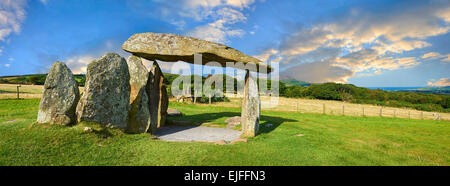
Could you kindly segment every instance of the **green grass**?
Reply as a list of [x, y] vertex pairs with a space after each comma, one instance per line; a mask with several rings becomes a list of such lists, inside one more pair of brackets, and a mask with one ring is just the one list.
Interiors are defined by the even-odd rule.
[[[273, 128], [261, 127], [261, 133], [256, 137], [250, 138], [249, 142], [223, 146], [199, 142], [167, 142], [155, 140], [148, 134], [140, 134], [136, 135], [124, 134], [116, 129], [105, 129], [96, 124], [82, 123], [71, 127], [33, 124], [36, 118], [39, 99], [27, 99], [25, 100], [0, 100], [0, 165], [446, 165], [450, 165], [450, 123], [445, 121], [416, 120], [368, 117], [353, 117], [266, 111], [262, 112], [261, 124], [269, 123], [273, 124]], [[207, 122], [222, 125], [226, 118], [240, 114], [240, 108], [223, 108], [214, 106], [170, 103], [170, 107], [178, 109], [184, 113], [182, 119], [201, 123]], [[90, 126], [97, 130], [93, 133], [83, 133], [84, 126]], [[300, 137], [296, 134], [305, 135]]]

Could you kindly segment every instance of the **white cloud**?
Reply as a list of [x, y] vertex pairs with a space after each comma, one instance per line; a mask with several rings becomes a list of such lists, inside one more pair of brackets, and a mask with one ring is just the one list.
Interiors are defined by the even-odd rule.
[[343, 83], [347, 82], [348, 78], [352, 77], [355, 73], [353, 71], [333, 65], [333, 62], [329, 61], [322, 62], [318, 62], [306, 63], [290, 68], [286, 71], [282, 72], [283, 76], [289, 76], [290, 78], [294, 78], [300, 80], [314, 83], [333, 82]]
[[251, 4], [255, 2], [255, 0], [226, 0], [226, 2], [225, 3], [234, 7], [237, 7], [242, 9], [244, 8], [248, 8]]
[[255, 58], [259, 59], [264, 62], [268, 61], [270, 57], [271, 57], [279, 53], [279, 51], [274, 49], [268, 49], [266, 50], [262, 53], [258, 55], [254, 56]]
[[90, 56], [76, 56], [66, 60], [66, 63], [67, 65], [71, 70], [74, 74], [84, 74], [86, 73], [87, 65], [94, 60], [95, 60], [95, 58]]
[[10, 57], [9, 56], [8, 61], [12, 61], [11, 62], [15, 60], [14, 58]]
[[[418, 8], [410, 8], [406, 7], [402, 10], [394, 9], [384, 12], [372, 12], [365, 10], [351, 9], [348, 15], [326, 22], [308, 27], [304, 27], [292, 33], [282, 41], [279, 48], [273, 48], [280, 53], [267, 55], [267, 53], [259, 54], [264, 60], [275, 56], [282, 56], [281, 64], [288, 64], [290, 75], [314, 82], [326, 81], [335, 79], [336, 82], [344, 82], [350, 77], [356, 76], [357, 72], [368, 71], [378, 74], [385, 70], [390, 70], [413, 67], [420, 64], [420, 57], [405, 56], [405, 52], [432, 46], [425, 40], [430, 37], [445, 34], [450, 31], [448, 7], [431, 5]], [[313, 70], [309, 71], [296, 68], [298, 66], [312, 68], [322, 68], [329, 73], [319, 73], [325, 77], [316, 76], [317, 71]], [[445, 56], [439, 54], [443, 61], [450, 60], [449, 54]], [[435, 53], [422, 56], [422, 59], [431, 58]], [[297, 74], [291, 69], [296, 69], [302, 72], [302, 76]], [[351, 73], [341, 70], [348, 69]], [[315, 66], [311, 63], [321, 63]]]
[[229, 37], [242, 37], [246, 32], [239, 28], [234, 28], [235, 24], [245, 22], [248, 18], [241, 12], [255, 2], [255, 0], [177, 0], [171, 1], [153, 0], [161, 5], [157, 10], [160, 16], [174, 26], [179, 30], [183, 30], [186, 25], [186, 19], [192, 19], [198, 22], [202, 22], [202, 24], [187, 31], [187, 35], [214, 42], [227, 43]]
[[40, 2], [46, 5], [48, 2], [48, 0], [40, 0]]
[[443, 60], [442, 61], [450, 62], [450, 54], [447, 54]]
[[222, 43], [227, 43], [227, 37], [242, 37], [245, 33], [245, 31], [241, 29], [234, 29], [229, 26], [239, 22], [245, 22], [247, 18], [240, 11], [233, 9], [225, 7], [218, 10], [213, 14], [214, 22], [205, 25], [199, 26], [188, 32], [188, 35], [198, 38], [210, 41]]
[[420, 58], [425, 59], [430, 59], [434, 60], [436, 59], [440, 59], [441, 61], [448, 62], [450, 61], [450, 54], [444, 55], [441, 54], [437, 52], [430, 52], [425, 54]]
[[5, 64], [4, 66], [8, 68], [10, 67], [10, 64]]
[[5, 41], [6, 38], [12, 33], [19, 33], [21, 28], [22, 23], [25, 18], [26, 12], [25, 13], [26, 0], [3, 0], [1, 1], [0, 2], [0, 41]]
[[445, 86], [450, 86], [450, 78], [442, 78], [439, 80], [434, 82], [430, 81], [426, 84], [429, 86], [440, 86], [438, 87]]
[[428, 59], [426, 58], [437, 58], [442, 55], [436, 52], [430, 52], [425, 54], [420, 58]]

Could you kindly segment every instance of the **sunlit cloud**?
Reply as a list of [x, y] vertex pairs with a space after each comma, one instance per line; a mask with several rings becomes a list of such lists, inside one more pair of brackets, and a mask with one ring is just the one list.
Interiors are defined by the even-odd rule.
[[435, 60], [438, 59], [445, 62], [449, 62], [450, 60], [450, 54], [444, 55], [441, 54], [437, 52], [430, 52], [425, 54], [420, 58], [427, 59]]
[[[288, 65], [288, 74], [299, 78], [311, 79], [312, 82], [325, 82], [332, 79], [336, 82], [345, 82], [359, 72], [370, 70], [379, 74], [384, 70], [394, 70], [414, 67], [421, 63], [420, 59], [435, 58], [442, 58], [443, 61], [448, 60], [448, 56], [444, 56], [437, 53], [429, 53], [421, 57], [411, 56], [405, 56], [407, 52], [432, 46], [426, 40], [427, 38], [448, 33], [450, 29], [448, 7], [434, 6], [426, 6], [416, 9], [392, 10], [381, 14], [360, 9], [350, 9], [348, 15], [333, 20], [308, 27], [304, 27], [286, 37], [278, 48], [268, 49], [277, 53], [262, 53], [258, 56], [267, 59], [274, 55], [283, 57], [280, 63]], [[294, 70], [296, 65], [303, 68], [307, 67], [322, 68], [329, 73], [322, 73], [323, 77], [316, 76], [316, 71], [301, 71], [303, 75], [297, 75]], [[338, 53], [326, 51], [335, 48]], [[320, 65], [305, 64], [305, 63], [320, 63]], [[350, 71], [343, 74], [341, 69]]]
[[91, 56], [76, 56], [66, 60], [66, 63], [68, 67], [69, 67], [74, 74], [85, 74], [87, 69], [87, 65], [92, 62], [95, 58]]
[[450, 86], [450, 78], [442, 78], [439, 80], [434, 82], [430, 81], [426, 84], [429, 86], [436, 86], [440, 87], [445, 86]]

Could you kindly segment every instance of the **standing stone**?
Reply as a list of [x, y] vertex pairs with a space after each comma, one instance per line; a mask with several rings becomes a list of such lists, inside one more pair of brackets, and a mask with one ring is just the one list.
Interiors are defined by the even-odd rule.
[[66, 125], [72, 124], [76, 122], [76, 117], [75, 112], [76, 106], [80, 98], [78, 86], [70, 69], [63, 63], [56, 61], [52, 66], [47, 76], [44, 86], [44, 90], [42, 98], [40, 102], [38, 114], [37, 122], [42, 123], [46, 123]]
[[111, 125], [120, 128], [126, 128], [127, 124], [127, 117], [129, 109], [130, 93], [130, 76], [126, 60], [122, 57], [115, 53], [107, 53], [101, 58], [90, 63], [87, 68], [86, 81], [84, 93], [77, 106], [77, 116], [78, 122], [84, 121], [89, 122], [94, 122], [106, 125]]
[[147, 132], [150, 126], [150, 121], [149, 100], [148, 95], [146, 90], [147, 86], [149, 73], [146, 67], [142, 64], [142, 60], [136, 56], [132, 55], [128, 58], [127, 62], [130, 75], [130, 85], [131, 89], [130, 96], [130, 110], [128, 114], [128, 121], [127, 132], [132, 133], [143, 133]]
[[147, 89], [147, 93], [149, 96], [149, 105], [151, 124], [150, 129], [152, 133], [158, 127], [164, 125], [167, 112], [168, 102], [167, 91], [165, 86], [163, 82], [164, 81], [164, 77], [160, 68], [157, 62], [153, 62], [152, 68], [150, 69]]
[[160, 110], [160, 116], [159, 123], [158, 127], [164, 126], [166, 122], [166, 119], [168, 114], [167, 110], [168, 110], [169, 101], [167, 91], [167, 87], [163, 84], [162, 80], [161, 82], [162, 82], [160, 94], [161, 95]]
[[258, 132], [259, 127], [260, 111], [260, 101], [258, 91], [258, 86], [256, 81], [250, 74], [249, 70], [246, 70], [245, 83], [244, 92], [244, 96], [242, 104], [241, 121], [242, 128], [244, 136], [255, 136]]

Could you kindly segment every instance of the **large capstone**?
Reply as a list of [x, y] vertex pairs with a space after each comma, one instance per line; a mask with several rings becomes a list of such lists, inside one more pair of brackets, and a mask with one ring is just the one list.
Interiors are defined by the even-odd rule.
[[128, 114], [128, 121], [127, 132], [132, 133], [143, 133], [147, 132], [150, 126], [150, 121], [149, 100], [147, 92], [147, 86], [149, 73], [147, 69], [143, 64], [141, 59], [136, 56], [132, 55], [128, 58], [127, 62], [130, 75], [130, 85], [131, 89], [130, 96], [130, 110]]
[[163, 82], [164, 78], [163, 74], [157, 62], [153, 62], [153, 65], [149, 72], [149, 77], [148, 79], [149, 83], [147, 87], [147, 92], [149, 96], [149, 104], [151, 123], [150, 129], [153, 133], [157, 127], [164, 125], [166, 116], [167, 115], [168, 99], [167, 95], [166, 88]]
[[37, 122], [42, 123], [46, 123], [67, 125], [75, 123], [76, 121], [75, 109], [80, 98], [78, 86], [71, 71], [64, 63], [60, 62], [55, 62], [52, 66], [47, 76], [45, 81], [43, 94], [39, 107]]
[[[269, 73], [273, 69], [268, 65], [253, 57], [247, 55], [235, 49], [225, 45], [213, 42], [198, 39], [191, 37], [171, 34], [155, 33], [140, 33], [132, 36], [122, 45], [122, 49], [135, 55], [153, 61], [158, 60], [170, 62], [184, 61], [190, 63], [194, 63], [194, 54], [202, 54], [202, 64], [204, 65], [212, 61], [220, 63], [221, 65], [225, 67], [227, 62], [242, 62], [243, 64], [252, 63], [257, 67], [261, 66], [266, 68]], [[258, 71], [259, 67], [251, 70], [254, 71]]]
[[106, 125], [110, 125], [120, 128], [126, 128], [127, 124], [127, 117], [129, 109], [130, 93], [130, 77], [127, 63], [124, 58], [115, 53], [107, 53], [101, 58], [90, 63], [87, 68], [86, 80], [84, 93], [77, 106], [77, 116], [78, 122], [84, 121], [89, 122], [94, 122]]
[[261, 106], [260, 105], [260, 101], [258, 91], [258, 86], [256, 81], [251, 75], [247, 69], [245, 79], [244, 95], [242, 104], [241, 121], [242, 128], [244, 136], [256, 136], [258, 132], [259, 127], [260, 111]]

